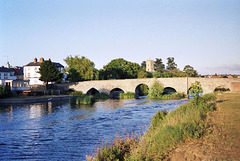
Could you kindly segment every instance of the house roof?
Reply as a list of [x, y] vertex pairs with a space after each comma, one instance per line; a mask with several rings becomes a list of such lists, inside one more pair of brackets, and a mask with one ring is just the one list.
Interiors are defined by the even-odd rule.
[[[33, 62], [31, 62], [26, 65], [24, 66], [41, 66], [41, 62], [35, 62], [37, 63]], [[58, 67], [60, 67], [64, 68], [64, 66], [59, 63], [55, 62], [51, 62]]]
[[23, 75], [23, 67], [14, 67], [13, 70], [15, 71], [14, 75]]
[[15, 71], [11, 68], [0, 67], [0, 72], [13, 72]]

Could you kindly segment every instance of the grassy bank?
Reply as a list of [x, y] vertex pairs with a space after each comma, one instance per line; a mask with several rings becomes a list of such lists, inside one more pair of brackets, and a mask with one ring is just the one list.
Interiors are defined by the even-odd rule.
[[195, 159], [202, 160], [240, 160], [240, 155], [239, 151], [240, 147], [240, 138], [239, 140], [240, 132], [240, 125], [239, 127], [240, 119], [240, 93], [231, 93], [225, 92], [227, 93], [219, 93], [217, 96], [216, 107], [216, 111], [208, 113], [208, 120], [207, 122], [210, 127], [208, 129], [209, 133], [208, 133], [199, 139], [195, 139], [177, 147], [171, 154], [171, 160], [173, 161], [190, 160], [194, 158], [190, 156], [195, 156]]
[[167, 159], [170, 151], [174, 149], [178, 144], [186, 140], [197, 138], [201, 137], [204, 133], [206, 133], [209, 126], [207, 122], [205, 121], [207, 116], [207, 112], [214, 110], [214, 105], [210, 102], [216, 98], [214, 95], [205, 95], [205, 96], [192, 100], [188, 103], [169, 113], [165, 111], [160, 111], [154, 116], [150, 127], [147, 133], [143, 136], [137, 139], [133, 137], [116, 141], [109, 145], [104, 145], [98, 149], [95, 155], [86, 159], [91, 160], [158, 160]]

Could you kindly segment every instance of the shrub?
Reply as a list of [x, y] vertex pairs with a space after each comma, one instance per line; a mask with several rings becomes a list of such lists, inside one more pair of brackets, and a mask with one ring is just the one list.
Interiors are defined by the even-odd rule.
[[5, 98], [10, 96], [11, 92], [10, 88], [3, 87], [5, 86], [1, 84], [0, 85], [0, 98]]
[[148, 97], [151, 98], [161, 98], [162, 96], [162, 94], [164, 90], [163, 86], [157, 81], [155, 80], [150, 88], [148, 92]]
[[215, 93], [209, 93], [211, 94], [207, 94], [203, 95], [203, 99], [208, 102], [211, 101], [215, 101], [216, 99], [217, 98]]
[[167, 114], [167, 111], [159, 111], [153, 116], [151, 124], [152, 128], [155, 128], [161, 120], [163, 120]]

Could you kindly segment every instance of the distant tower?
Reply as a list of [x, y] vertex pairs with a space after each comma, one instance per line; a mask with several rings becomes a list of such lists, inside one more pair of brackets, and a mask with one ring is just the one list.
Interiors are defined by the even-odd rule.
[[146, 71], [149, 72], [154, 72], [154, 61], [152, 60], [146, 60]]

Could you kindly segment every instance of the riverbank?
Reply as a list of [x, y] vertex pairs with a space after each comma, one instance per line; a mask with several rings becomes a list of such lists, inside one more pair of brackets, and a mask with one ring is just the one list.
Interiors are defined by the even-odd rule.
[[209, 132], [199, 139], [191, 140], [178, 146], [172, 153], [170, 156], [170, 160], [174, 161], [193, 160], [240, 160], [240, 127], [239, 125], [240, 121], [240, 93], [219, 93], [217, 96], [216, 107], [216, 111], [209, 113], [207, 122], [210, 125]]
[[0, 104], [8, 104], [6, 105], [13, 104], [22, 104], [33, 103], [37, 103], [51, 101], [57, 101], [70, 100], [68, 99], [72, 96], [64, 95], [53, 95], [51, 96], [34, 97], [22, 97], [6, 98], [1, 98], [0, 100]]
[[157, 112], [153, 117], [149, 130], [144, 135], [137, 138], [133, 136], [125, 139], [116, 139], [112, 141], [111, 145], [104, 144], [97, 149], [96, 153], [92, 156], [87, 156], [87, 160], [148, 160], [165, 160], [170, 158], [169, 154], [179, 145], [190, 140], [196, 139], [201, 137], [207, 132], [209, 126], [207, 122], [207, 117], [209, 112], [214, 110], [214, 106], [213, 102], [216, 98], [214, 94], [209, 94], [202, 97], [197, 97], [191, 100], [186, 104], [182, 105], [175, 110], [170, 112], [162, 111]]

